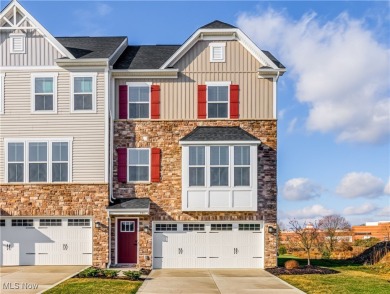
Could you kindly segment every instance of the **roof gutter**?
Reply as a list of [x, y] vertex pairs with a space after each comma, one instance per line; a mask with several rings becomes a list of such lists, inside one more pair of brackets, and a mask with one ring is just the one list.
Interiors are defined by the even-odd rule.
[[258, 77], [261, 78], [272, 78], [276, 77], [278, 78], [283, 75], [286, 71], [286, 69], [280, 68], [276, 69], [270, 68], [260, 68], [258, 71]]
[[69, 59], [56, 59], [55, 61], [58, 66], [63, 67], [80, 67], [84, 66], [103, 67], [107, 67], [109, 64], [109, 59], [105, 58], [94, 58], [86, 59], [88, 58], [83, 59], [82, 58], [73, 60]]
[[178, 74], [179, 70], [177, 69], [128, 69], [122, 70], [118, 69], [114, 70], [112, 70], [112, 76], [115, 78], [120, 78], [124, 77], [125, 78], [127, 77], [136, 78], [178, 78]]

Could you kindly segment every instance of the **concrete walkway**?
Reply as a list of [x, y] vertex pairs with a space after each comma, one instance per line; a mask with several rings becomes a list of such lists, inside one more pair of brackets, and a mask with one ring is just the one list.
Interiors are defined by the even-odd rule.
[[6, 267], [0, 267], [0, 293], [5, 294], [11, 293], [15, 294], [20, 293], [40, 293], [75, 275], [88, 266], [8, 266]]
[[205, 269], [201, 270], [183, 269], [170, 270], [166, 269], [164, 270], [153, 270], [148, 277], [137, 293], [142, 294], [156, 294], [175, 293], [179, 294], [196, 293], [200, 294], [217, 293], [224, 294], [267, 293], [271, 294], [275, 293], [305, 293], [263, 270], [257, 269]]

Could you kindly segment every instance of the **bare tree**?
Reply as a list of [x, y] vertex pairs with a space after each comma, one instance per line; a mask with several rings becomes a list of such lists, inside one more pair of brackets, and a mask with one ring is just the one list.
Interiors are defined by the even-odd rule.
[[307, 255], [307, 265], [311, 265], [310, 264], [311, 255], [310, 255], [312, 248], [313, 248], [318, 237], [319, 231], [318, 224], [316, 220], [314, 223], [307, 224], [309, 223], [304, 222], [302, 225], [295, 219], [289, 221], [290, 227], [291, 230], [295, 233], [297, 241], [297, 245], [301, 248], [304, 249]]
[[339, 231], [350, 231], [351, 227], [350, 223], [343, 217], [339, 215], [330, 215], [326, 216], [319, 220], [318, 224], [319, 228], [322, 232], [323, 236], [321, 244], [326, 250], [330, 255], [334, 251], [337, 241], [338, 241], [337, 236]]

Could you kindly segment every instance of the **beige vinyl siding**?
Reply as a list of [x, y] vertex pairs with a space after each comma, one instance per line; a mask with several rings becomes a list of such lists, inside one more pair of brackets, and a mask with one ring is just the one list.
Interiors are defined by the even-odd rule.
[[[240, 119], [273, 119], [273, 83], [272, 79], [264, 79], [258, 78], [258, 70], [262, 65], [237, 41], [226, 41], [226, 62], [220, 62], [210, 63], [209, 41], [199, 41], [193, 48], [188, 51], [174, 67], [179, 69], [179, 79], [116, 79], [116, 96], [118, 99], [118, 86], [126, 84], [126, 82], [150, 82], [160, 85], [160, 91], [161, 95], [160, 100], [161, 119], [171, 120], [180, 119], [197, 119], [197, 86], [206, 82], [219, 81], [231, 81], [232, 84], [238, 84], [240, 89], [240, 104], [239, 108], [240, 114]], [[118, 117], [118, 111], [116, 111], [116, 117]], [[118, 109], [118, 100], [116, 106]]]
[[[55, 59], [61, 58], [63, 57], [59, 51], [44, 37], [35, 31], [27, 31], [26, 36], [25, 53], [11, 53], [11, 40], [9, 36], [9, 32], [4, 32], [4, 31], [0, 33], [0, 66], [51, 66], [55, 65]], [[16, 31], [15, 33], [21, 33]]]
[[63, 70], [59, 72], [58, 81], [57, 114], [31, 114], [31, 73], [23, 72], [6, 72], [5, 79], [5, 113], [0, 116], [0, 182], [4, 182], [4, 138], [50, 138], [73, 137], [73, 173], [72, 171], [73, 182], [81, 183], [92, 182], [104, 182], [104, 73], [100, 72], [97, 76], [97, 113], [70, 113], [71, 96], [70, 89], [70, 73]]

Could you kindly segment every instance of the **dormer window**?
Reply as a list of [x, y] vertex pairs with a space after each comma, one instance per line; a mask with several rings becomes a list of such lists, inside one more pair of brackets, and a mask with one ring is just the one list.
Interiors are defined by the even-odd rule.
[[11, 46], [10, 51], [12, 53], [25, 53], [25, 35], [23, 34], [10, 34], [10, 41], [11, 39], [10, 46]]
[[210, 43], [210, 62], [225, 62], [225, 53], [226, 43]]

